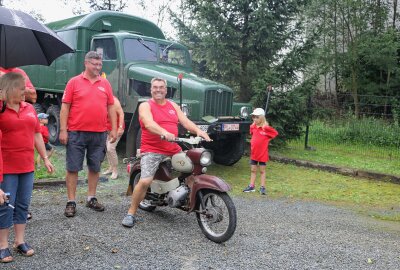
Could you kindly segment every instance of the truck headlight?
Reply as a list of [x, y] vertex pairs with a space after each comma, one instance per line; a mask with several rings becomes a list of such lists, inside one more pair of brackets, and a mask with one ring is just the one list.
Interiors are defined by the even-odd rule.
[[205, 150], [201, 155], [200, 160], [200, 165], [203, 166], [207, 166], [211, 165], [212, 157], [212, 155], [210, 151]]
[[184, 114], [184, 115], [188, 117], [189, 115], [190, 117], [189, 109], [187, 105], [188, 104], [182, 104], [182, 111]]
[[240, 112], [241, 117], [244, 118], [248, 118], [249, 114], [249, 108], [247, 107], [241, 107]]

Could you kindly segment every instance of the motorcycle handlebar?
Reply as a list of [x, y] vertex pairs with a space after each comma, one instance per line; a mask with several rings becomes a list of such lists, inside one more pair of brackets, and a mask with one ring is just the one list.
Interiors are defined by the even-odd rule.
[[[195, 145], [198, 144], [203, 141], [207, 141], [203, 138], [198, 136], [199, 137], [191, 137], [187, 138], [177, 137], [173, 140], [168, 140], [166, 141], [175, 142], [183, 142]], [[166, 140], [165, 136], [163, 135], [160, 136], [162, 140]]]

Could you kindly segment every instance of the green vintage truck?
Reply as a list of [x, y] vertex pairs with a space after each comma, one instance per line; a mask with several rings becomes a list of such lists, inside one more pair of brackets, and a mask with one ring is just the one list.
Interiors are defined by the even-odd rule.
[[[145, 19], [117, 12], [107, 11], [99, 11], [88, 14], [50, 23], [47, 26], [55, 31], [75, 52], [61, 56], [53, 62], [51, 66], [28, 66], [24, 68], [37, 90], [38, 98], [35, 108], [39, 112], [45, 112], [49, 115], [49, 122], [50, 142], [57, 143], [59, 130], [59, 115], [62, 95], [67, 82], [72, 77], [82, 72], [84, 68], [84, 56], [90, 49], [103, 54], [103, 72], [113, 87], [114, 95], [118, 97], [124, 109], [127, 128], [124, 135], [126, 142], [126, 153], [128, 157], [134, 155], [140, 146], [141, 131], [138, 121], [138, 105], [150, 98], [150, 82], [153, 77], [160, 77], [166, 79], [168, 83], [168, 97], [181, 105], [183, 112], [202, 129], [208, 132], [213, 141], [205, 146], [214, 151], [214, 162], [225, 165], [232, 165], [240, 159], [244, 151], [245, 136], [249, 129], [250, 122], [249, 113], [252, 107], [246, 103], [234, 103], [233, 98], [233, 91], [229, 87], [195, 75], [191, 70], [191, 58], [188, 49], [184, 46], [173, 41], [166, 40], [162, 31], [153, 23]], [[183, 74], [181, 89], [178, 78], [178, 74]], [[180, 127], [180, 133], [185, 134], [185, 130]]]

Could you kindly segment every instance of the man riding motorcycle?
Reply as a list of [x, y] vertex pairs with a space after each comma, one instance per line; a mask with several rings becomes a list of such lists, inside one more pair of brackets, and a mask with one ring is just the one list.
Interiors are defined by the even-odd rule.
[[[192, 121], [187, 118], [177, 104], [166, 99], [167, 91], [167, 84], [166, 80], [159, 78], [153, 78], [151, 81], [151, 94], [152, 98], [146, 102], [141, 103], [139, 107], [139, 120], [142, 131], [141, 142], [141, 146], [140, 150], [142, 155], [140, 163], [141, 165], [141, 177], [132, 194], [131, 205], [127, 214], [122, 221], [122, 225], [126, 227], [133, 227], [136, 220], [135, 216], [140, 202], [145, 198], [146, 192], [152, 182], [160, 163], [167, 157], [174, 155], [182, 150], [178, 144], [172, 142], [178, 134], [178, 123], [192, 133], [204, 138], [207, 142], [211, 140], [207, 133], [199, 129]], [[164, 140], [161, 139], [163, 136]]]

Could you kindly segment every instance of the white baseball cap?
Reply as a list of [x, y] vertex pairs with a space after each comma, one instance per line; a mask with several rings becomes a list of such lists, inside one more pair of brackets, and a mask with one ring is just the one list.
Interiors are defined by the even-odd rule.
[[39, 119], [46, 119], [50, 116], [48, 114], [44, 113], [40, 113], [37, 115]]
[[260, 115], [265, 116], [265, 111], [261, 108], [256, 108], [251, 114], [251, 115], [260, 116]]

